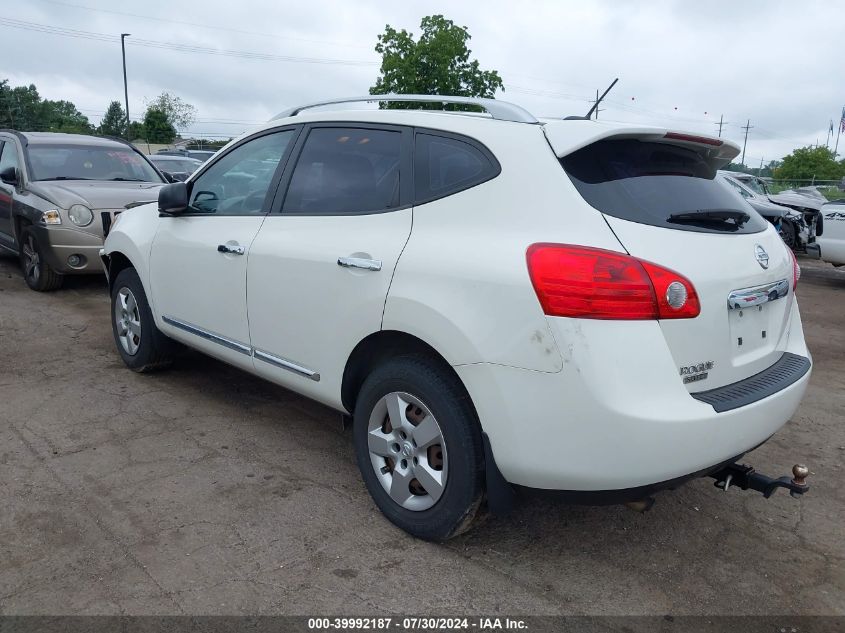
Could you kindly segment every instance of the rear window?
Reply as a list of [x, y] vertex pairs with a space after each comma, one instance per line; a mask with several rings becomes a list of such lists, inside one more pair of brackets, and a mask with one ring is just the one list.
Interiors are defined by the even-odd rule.
[[[768, 223], [746, 202], [715, 180], [716, 171], [694, 150], [668, 144], [627, 139], [598, 141], [563, 158], [560, 162], [581, 195], [591, 206], [608, 215], [639, 223], [681, 230], [708, 232], [756, 233], [765, 229]], [[748, 219], [743, 222], [740, 217], [747, 213]]]

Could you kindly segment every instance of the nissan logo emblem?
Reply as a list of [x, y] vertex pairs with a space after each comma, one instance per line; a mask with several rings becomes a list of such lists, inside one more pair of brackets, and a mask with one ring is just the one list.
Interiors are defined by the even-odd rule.
[[761, 245], [757, 244], [755, 247], [755, 257], [757, 261], [763, 269], [767, 269], [769, 265], [769, 257], [765, 249]]

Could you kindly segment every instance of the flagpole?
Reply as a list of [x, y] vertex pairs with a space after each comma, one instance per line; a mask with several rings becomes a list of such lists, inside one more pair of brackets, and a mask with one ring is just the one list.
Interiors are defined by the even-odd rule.
[[839, 126], [837, 130], [837, 135], [835, 145], [834, 154], [834, 158], [837, 156], [839, 139], [842, 128], [845, 126], [845, 107], [843, 107], [842, 114]]

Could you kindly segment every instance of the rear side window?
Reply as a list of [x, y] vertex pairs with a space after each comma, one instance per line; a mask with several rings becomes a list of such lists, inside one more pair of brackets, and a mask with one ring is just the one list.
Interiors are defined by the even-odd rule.
[[400, 192], [401, 133], [397, 131], [333, 127], [311, 129], [292, 175], [282, 211], [292, 213], [341, 215], [371, 213], [385, 211], [399, 206]]
[[459, 192], [479, 184], [496, 176], [500, 171], [499, 165], [489, 153], [472, 142], [450, 137], [421, 133], [417, 133], [415, 140], [415, 203], [420, 204]]
[[[639, 223], [681, 230], [708, 232], [756, 233], [766, 229], [767, 223], [745, 201], [716, 180], [716, 171], [694, 150], [664, 143], [620, 139], [600, 141], [562, 158], [560, 162], [581, 195], [591, 206], [608, 215]], [[749, 217], [744, 222], [739, 219], [744, 213]]]

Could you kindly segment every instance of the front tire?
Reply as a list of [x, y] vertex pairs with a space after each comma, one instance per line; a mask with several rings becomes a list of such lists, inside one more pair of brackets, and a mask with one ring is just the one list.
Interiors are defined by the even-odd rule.
[[44, 256], [42, 247], [38, 240], [35, 230], [31, 227], [25, 227], [21, 233], [20, 259], [25, 281], [30, 288], [36, 291], [43, 292], [55, 290], [62, 286], [64, 276], [58, 273], [50, 267]]
[[161, 332], [155, 324], [143, 286], [135, 268], [126, 268], [119, 273], [114, 282], [112, 292], [112, 326], [115, 343], [118, 351], [125, 364], [134, 371], [142, 373], [162, 369], [170, 365], [177, 350], [177, 344]]
[[357, 462], [367, 488], [380, 510], [390, 521], [413, 536], [426, 540], [442, 541], [469, 529], [483, 498], [484, 464], [480, 427], [468, 394], [455, 376], [439, 363], [425, 356], [401, 356], [379, 365], [363, 383], [356, 402], [353, 425], [353, 433]]

